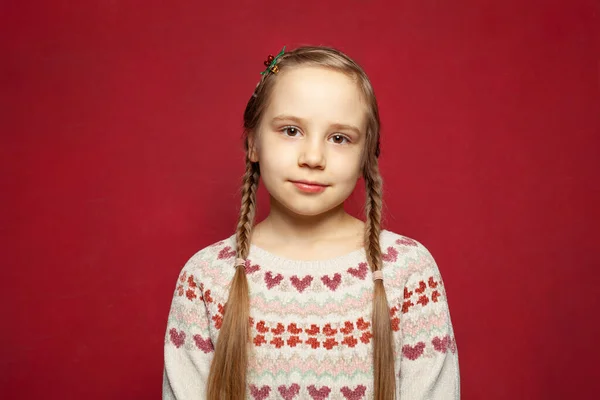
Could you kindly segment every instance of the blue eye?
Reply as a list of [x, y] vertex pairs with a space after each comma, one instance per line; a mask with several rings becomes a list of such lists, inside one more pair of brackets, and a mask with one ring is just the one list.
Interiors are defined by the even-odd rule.
[[299, 129], [293, 126], [285, 126], [281, 131], [287, 136], [294, 137], [298, 135], [299, 133]]
[[339, 144], [343, 144], [350, 143], [350, 140], [345, 136], [340, 134], [336, 134], [330, 137], [332, 138], [329, 139], [333, 140], [334, 143]]

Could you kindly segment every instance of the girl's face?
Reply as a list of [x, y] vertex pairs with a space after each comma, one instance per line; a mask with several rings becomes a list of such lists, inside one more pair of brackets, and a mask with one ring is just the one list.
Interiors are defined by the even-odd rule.
[[366, 121], [366, 106], [362, 99], [357, 83], [345, 74], [320, 67], [294, 67], [279, 73], [271, 95], [270, 102], [250, 143], [250, 160], [259, 163], [263, 183], [273, 199], [288, 210], [298, 215], [313, 216], [329, 211], [343, 204], [353, 190], [361, 173], [361, 155], [365, 143]]

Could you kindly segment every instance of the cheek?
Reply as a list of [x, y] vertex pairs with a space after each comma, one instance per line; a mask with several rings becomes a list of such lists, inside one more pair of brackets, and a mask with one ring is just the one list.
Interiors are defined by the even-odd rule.
[[261, 173], [273, 173], [282, 172], [284, 168], [288, 167], [294, 162], [291, 149], [284, 146], [273, 143], [267, 143], [258, 150], [260, 168], [261, 166]]
[[360, 154], [355, 154], [351, 156], [347, 154], [342, 157], [333, 157], [328, 161], [328, 165], [331, 169], [336, 171], [336, 174], [342, 181], [355, 184], [360, 177], [362, 173]]

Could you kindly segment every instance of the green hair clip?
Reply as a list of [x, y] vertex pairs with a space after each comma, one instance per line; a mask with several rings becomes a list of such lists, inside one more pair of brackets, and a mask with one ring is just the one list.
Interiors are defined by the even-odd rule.
[[274, 57], [270, 54], [266, 61], [264, 61], [264, 64], [267, 68], [259, 74], [263, 75], [267, 74], [269, 71], [275, 74], [277, 74], [279, 70], [278, 66], [276, 64], [279, 58], [284, 54], [285, 50], [285, 45], [278, 55]]

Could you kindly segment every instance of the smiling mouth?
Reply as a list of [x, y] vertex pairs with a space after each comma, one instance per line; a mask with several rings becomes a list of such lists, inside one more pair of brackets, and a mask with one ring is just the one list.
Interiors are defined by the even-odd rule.
[[327, 185], [315, 182], [303, 181], [291, 181], [296, 187], [297, 188], [302, 191], [308, 193], [319, 193], [324, 191], [329, 185]]

